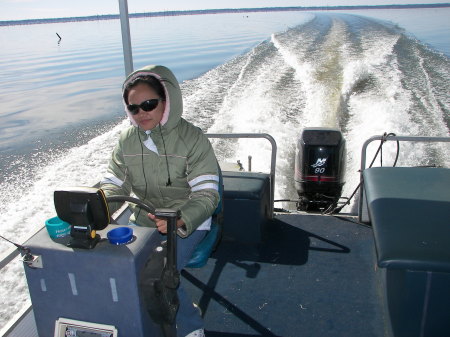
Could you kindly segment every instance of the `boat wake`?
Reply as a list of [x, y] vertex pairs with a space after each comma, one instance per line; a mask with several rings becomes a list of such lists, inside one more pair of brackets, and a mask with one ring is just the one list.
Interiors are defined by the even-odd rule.
[[[271, 39], [262, 43], [249, 52], [209, 72], [200, 78], [184, 83], [183, 87], [186, 99], [186, 117], [210, 132], [259, 132], [272, 134], [278, 144], [276, 187], [276, 199], [296, 199], [293, 178], [296, 141], [303, 127], [331, 127], [341, 129], [346, 139], [348, 152], [346, 182], [342, 196], [349, 196], [359, 183], [360, 153], [363, 143], [369, 136], [392, 132], [398, 135], [449, 136], [449, 120], [450, 99], [447, 94], [449, 90], [450, 61], [447, 57], [432, 51], [418, 41], [408, 36], [398, 27], [368, 18], [343, 14], [318, 14], [313, 20], [282, 33], [272, 35]], [[219, 160], [247, 162], [247, 156], [252, 155], [252, 170], [269, 170], [270, 145], [244, 139], [227, 143], [213, 140]], [[450, 150], [448, 145], [424, 145], [404, 144], [402, 148], [399, 166], [438, 165], [450, 167]], [[397, 147], [386, 145], [383, 154], [384, 165], [392, 165]], [[344, 211], [355, 212], [357, 203], [353, 201]], [[369, 147], [368, 160], [372, 159], [376, 146]]]

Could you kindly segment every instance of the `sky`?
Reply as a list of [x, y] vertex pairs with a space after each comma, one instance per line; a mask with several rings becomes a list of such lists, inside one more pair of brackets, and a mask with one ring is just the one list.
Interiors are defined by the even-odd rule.
[[[175, 10], [215, 9], [228, 8], [250, 8], [273, 7], [308, 6], [369, 5], [406, 4], [416, 4], [447, 3], [450, 1], [428, 0], [225, 0], [217, 0], [213, 1], [209, 0], [171, 0], [158, 1], [146, 0], [128, 0], [128, 5], [129, 13], [156, 12], [156, 11]], [[97, 15], [112, 14], [119, 14], [119, 0], [0, 0], [0, 21], [45, 18], [54, 18]]]

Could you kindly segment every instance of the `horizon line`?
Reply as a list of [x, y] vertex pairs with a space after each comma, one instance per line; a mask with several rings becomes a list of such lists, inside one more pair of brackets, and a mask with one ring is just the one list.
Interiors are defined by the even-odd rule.
[[[347, 5], [331, 6], [306, 6], [271, 7], [249, 8], [234, 8], [212, 9], [186, 10], [171, 10], [151, 12], [133, 13], [128, 14], [130, 18], [155, 17], [174, 16], [193, 15], [210, 14], [233, 13], [270, 12], [268, 11], [298, 11], [321, 10], [338, 10], [361, 9], [378, 9], [382, 8], [389, 9], [427, 8], [439, 8], [450, 7], [450, 3], [436, 3], [432, 4], [410, 4], [370, 5], [357, 5], [351, 6]], [[80, 16], [70, 17], [46, 18], [7, 20], [0, 20], [0, 26], [49, 23], [58, 23], [78, 21], [109, 20], [120, 18], [120, 14], [99, 14], [97, 15]]]

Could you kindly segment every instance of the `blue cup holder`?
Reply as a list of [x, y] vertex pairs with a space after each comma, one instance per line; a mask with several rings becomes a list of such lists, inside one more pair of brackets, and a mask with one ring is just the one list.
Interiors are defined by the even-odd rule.
[[71, 230], [71, 226], [69, 223], [65, 222], [58, 217], [55, 217], [48, 219], [45, 223], [48, 233], [51, 238], [61, 238], [70, 235]]
[[110, 243], [116, 245], [126, 244], [132, 241], [133, 239], [133, 232], [132, 228], [128, 227], [119, 227], [112, 230], [111, 230], [107, 233], [107, 237]]

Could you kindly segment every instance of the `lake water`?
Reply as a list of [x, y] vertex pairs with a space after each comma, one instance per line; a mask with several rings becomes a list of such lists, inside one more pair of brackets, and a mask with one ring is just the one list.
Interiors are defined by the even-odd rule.
[[[262, 132], [271, 134], [278, 143], [276, 198], [297, 198], [292, 181], [296, 140], [302, 128], [313, 126], [339, 127], [347, 141], [347, 174], [343, 195], [348, 196], [358, 184], [359, 155], [364, 139], [390, 131], [400, 135], [449, 136], [450, 112], [450, 9], [443, 9], [260, 13], [207, 15], [134, 19], [130, 21], [135, 69], [150, 64], [163, 64], [172, 69], [182, 84], [185, 103], [184, 117], [208, 132]], [[127, 126], [120, 97], [124, 74], [119, 20], [111, 20], [0, 27], [0, 188], [0, 234], [20, 243], [54, 214], [53, 191], [58, 188], [76, 185], [91, 185], [101, 179], [120, 130]], [[17, 280], [23, 266], [18, 263], [10, 267], [0, 276], [1, 291], [0, 327], [28, 299], [23, 277]], [[220, 160], [246, 162], [248, 155], [253, 156], [253, 170], [268, 171], [270, 144], [248, 141], [213, 144]], [[403, 145], [399, 164], [412, 165], [436, 164], [450, 167], [450, 148], [446, 145], [414, 145]], [[396, 148], [388, 146], [384, 152], [386, 166], [392, 162]], [[0, 240], [0, 253], [11, 245]], [[353, 202], [346, 211], [355, 211]]]

